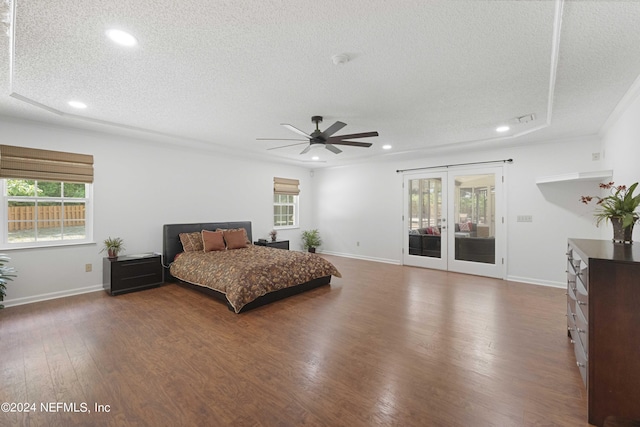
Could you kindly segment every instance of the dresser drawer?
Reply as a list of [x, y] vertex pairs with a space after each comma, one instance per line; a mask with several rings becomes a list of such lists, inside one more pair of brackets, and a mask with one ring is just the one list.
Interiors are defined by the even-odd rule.
[[576, 275], [578, 284], [582, 284], [587, 291], [588, 291], [589, 287], [589, 277], [588, 264], [581, 262], [581, 264], [579, 270], [578, 270]]
[[568, 293], [567, 304], [568, 305], [567, 314], [568, 317], [572, 317], [572, 323], [575, 324], [575, 315], [577, 308], [576, 299], [571, 297], [571, 292], [569, 289]]
[[578, 282], [577, 287], [575, 293], [577, 306], [579, 306], [585, 318], [588, 322], [589, 317], [588, 316], [589, 312], [588, 305], [589, 298], [586, 290], [582, 283]]
[[588, 360], [585, 352], [581, 342], [578, 336], [577, 337], [578, 333], [574, 331], [572, 334], [572, 339], [574, 347], [574, 351], [576, 358], [576, 364], [579, 370], [584, 384], [587, 386], [588, 382], [587, 374], [588, 372]]
[[112, 274], [121, 278], [130, 278], [142, 275], [158, 273], [158, 262], [157, 258], [149, 258], [147, 259], [143, 259], [119, 262], [112, 262]]
[[567, 307], [567, 323], [568, 331], [572, 334], [575, 332], [576, 328], [576, 320], [575, 307], [571, 307], [571, 302], [568, 302]]
[[587, 357], [589, 353], [588, 340], [588, 323], [582, 309], [578, 307], [575, 313], [576, 314], [575, 318], [575, 322], [577, 335], [582, 343], [583, 345], [584, 351]]

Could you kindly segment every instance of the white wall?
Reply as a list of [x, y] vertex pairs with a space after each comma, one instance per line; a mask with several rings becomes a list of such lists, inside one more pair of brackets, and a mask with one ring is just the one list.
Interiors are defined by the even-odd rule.
[[[98, 244], [38, 249], [4, 250], [12, 259], [11, 263], [18, 271], [18, 277], [8, 285], [5, 306], [93, 290], [102, 286], [102, 265], [101, 242], [108, 236], [124, 238], [126, 253], [162, 252], [162, 225], [166, 223], [204, 222], [243, 220], [253, 221], [253, 238], [266, 237], [272, 228], [273, 176], [300, 179], [300, 220], [302, 229], [312, 227], [312, 202], [309, 169], [224, 156], [213, 152], [187, 150], [146, 141], [80, 130], [67, 129], [0, 117], [0, 126], [3, 144], [92, 154], [94, 158], [94, 239]], [[280, 231], [279, 238], [291, 240], [292, 249], [300, 248], [300, 229]], [[86, 274], [84, 266], [88, 263], [93, 264], [93, 271]]]
[[[398, 169], [513, 158], [514, 162], [505, 166], [506, 176], [507, 276], [514, 280], [565, 287], [565, 260], [566, 242], [568, 237], [599, 238], [601, 231], [595, 227], [592, 214], [593, 210], [579, 202], [579, 196], [597, 191], [597, 183], [574, 182], [536, 185], [536, 178], [543, 176], [603, 169], [602, 161], [591, 161], [591, 153], [601, 151], [600, 139], [595, 136], [573, 140], [556, 141], [532, 146], [521, 146], [478, 152], [468, 150], [401, 161], [390, 160], [369, 162], [347, 167], [316, 170], [312, 179], [316, 203], [316, 223], [324, 239], [323, 251], [361, 258], [400, 263], [404, 229], [402, 223], [403, 199], [402, 174], [396, 173]], [[533, 215], [533, 223], [516, 223], [516, 215]]]
[[[614, 171], [613, 180], [617, 185], [629, 185], [640, 181], [640, 168], [639, 164], [640, 156], [640, 96], [636, 96], [634, 101], [625, 110], [606, 132], [603, 137], [603, 145], [605, 156], [605, 165]], [[637, 241], [640, 240], [640, 225], [636, 224], [633, 235], [633, 240]], [[636, 195], [640, 194], [640, 188], [633, 193]]]
[[[323, 251], [367, 259], [400, 263], [403, 240], [401, 175], [395, 169], [511, 158], [515, 161], [507, 167], [507, 275], [509, 279], [564, 287], [564, 248], [568, 237], [609, 239], [611, 226], [596, 228], [592, 217], [593, 207], [578, 203], [579, 195], [596, 194], [596, 182], [578, 182], [535, 185], [538, 176], [607, 169], [614, 169], [614, 181], [627, 185], [640, 180], [637, 160], [640, 156], [640, 98], [636, 98], [617, 121], [610, 126], [601, 141], [598, 137], [550, 142], [533, 146], [515, 146], [480, 152], [469, 150], [406, 160], [387, 159], [348, 166], [316, 170], [311, 178], [307, 169], [225, 156], [209, 152], [180, 149], [135, 139], [79, 130], [65, 129], [0, 117], [2, 144], [93, 154], [95, 162], [95, 240], [99, 242], [108, 236], [123, 236], [128, 253], [161, 251], [161, 230], [164, 223], [236, 220], [253, 220], [254, 238], [265, 237], [272, 226], [272, 176], [296, 178], [301, 180], [301, 229], [319, 228], [324, 240]], [[20, 275], [9, 286], [5, 306], [93, 290], [102, 286], [102, 256], [99, 244], [81, 246], [7, 251]], [[293, 248], [299, 248], [299, 230], [281, 231], [280, 237], [290, 239]], [[516, 215], [533, 215], [533, 223], [516, 223]], [[604, 152], [603, 160], [594, 162], [590, 159], [593, 152]], [[93, 273], [84, 273], [85, 263], [93, 264]], [[640, 227], [636, 227], [634, 238], [640, 241]]]

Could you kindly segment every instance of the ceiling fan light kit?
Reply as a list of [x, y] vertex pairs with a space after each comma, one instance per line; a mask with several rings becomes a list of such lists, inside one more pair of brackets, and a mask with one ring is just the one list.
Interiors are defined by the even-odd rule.
[[[347, 125], [344, 122], [337, 121], [328, 128], [323, 131], [319, 130], [319, 125], [323, 120], [323, 116], [312, 116], [311, 121], [316, 124], [316, 128], [310, 135], [292, 125], [284, 123], [280, 125], [308, 139], [308, 146], [299, 154], [305, 154], [310, 151], [313, 146], [318, 146], [322, 145], [328, 150], [336, 154], [343, 152], [336, 145], [350, 146], [367, 148], [372, 146], [372, 143], [359, 142], [355, 141], [348, 141], [348, 139], [354, 139], [370, 137], [375, 137], [379, 135], [377, 131], [343, 135], [333, 135]], [[306, 144], [307, 142], [300, 143], [271, 148], [268, 150], [283, 148], [298, 145]], [[280, 139], [258, 138], [262, 140], [282, 140]]]

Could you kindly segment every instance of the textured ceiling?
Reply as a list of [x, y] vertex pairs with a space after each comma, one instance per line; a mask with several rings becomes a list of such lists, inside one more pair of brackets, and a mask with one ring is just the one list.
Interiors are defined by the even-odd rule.
[[[133, 0], [86, 0], [79, 2], [32, 0], [14, 0], [9, 36], [0, 32], [1, 114], [190, 146], [296, 163], [310, 160], [314, 154], [330, 165], [362, 160], [373, 156], [418, 155], [436, 150], [526, 143], [598, 133], [640, 74], [640, 1], [433, 1], [413, 0], [287, 1]], [[266, 149], [293, 142], [260, 141], [256, 138], [297, 138], [295, 134], [279, 125], [287, 122], [309, 133], [313, 130], [311, 115], [324, 115], [323, 130], [337, 120], [349, 124], [337, 134], [378, 131], [381, 136], [365, 140], [374, 144], [370, 149], [347, 147], [338, 156], [321, 148], [299, 156], [304, 145], [276, 150]], [[128, 49], [112, 44], [104, 35], [108, 28], [126, 29], [138, 39], [140, 45]], [[89, 105], [86, 110], [75, 110], [66, 103], [73, 98]], [[349, 62], [335, 66], [331, 59], [335, 54], [348, 54]], [[511, 129], [505, 136], [495, 133], [496, 126], [511, 121]], [[535, 121], [515, 124], [514, 118], [534, 113]], [[394, 146], [390, 151], [381, 150], [383, 143]]]

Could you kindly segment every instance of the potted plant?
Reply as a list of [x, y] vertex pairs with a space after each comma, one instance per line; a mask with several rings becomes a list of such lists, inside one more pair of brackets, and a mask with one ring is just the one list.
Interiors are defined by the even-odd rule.
[[605, 197], [593, 196], [582, 196], [581, 201], [586, 204], [597, 198], [598, 209], [595, 213], [597, 227], [603, 221], [607, 222], [611, 220], [614, 230], [613, 242], [632, 243], [632, 238], [633, 226], [640, 218], [640, 214], [636, 211], [640, 203], [640, 195], [633, 197], [634, 191], [638, 185], [638, 181], [628, 188], [624, 185], [615, 186], [614, 182], [600, 183], [599, 187], [610, 191], [609, 195]]
[[[10, 258], [4, 254], [0, 254], [0, 302], [3, 301], [6, 294], [6, 286], [7, 282], [12, 280], [13, 277], [16, 277], [15, 273], [15, 269], [4, 265], [9, 262]], [[0, 304], [0, 309], [4, 308], [4, 304]]]
[[275, 242], [277, 237], [277, 230], [274, 229], [269, 232], [269, 233], [272, 242]]
[[312, 230], [302, 231], [302, 240], [304, 249], [307, 249], [310, 253], [315, 253], [317, 247], [319, 247], [322, 243], [319, 232], [316, 228]]
[[117, 258], [119, 253], [120, 252], [125, 249], [123, 243], [123, 239], [118, 237], [114, 238], [109, 237], [103, 241], [104, 246], [101, 252], [107, 251], [108, 258], [113, 259]]

